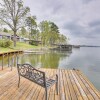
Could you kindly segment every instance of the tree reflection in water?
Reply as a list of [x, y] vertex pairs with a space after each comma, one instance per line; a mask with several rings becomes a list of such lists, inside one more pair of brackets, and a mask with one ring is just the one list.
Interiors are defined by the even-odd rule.
[[[49, 53], [39, 54], [20, 54], [19, 56], [18, 63], [24, 64], [22, 63], [28, 63], [35, 67], [39, 67], [50, 68], [58, 68], [59, 64], [59, 63], [62, 59], [66, 59], [65, 58], [70, 56], [71, 52], [65, 51], [67, 52], [63, 51], [64, 52], [58, 51], [50, 51]], [[10, 65], [15, 66], [16, 66], [16, 56], [12, 55], [10, 57]], [[7, 66], [8, 62], [8, 57], [5, 57], [4, 60], [4, 66]], [[1, 57], [0, 59], [0, 66], [2, 62], [2, 60], [1, 59], [2, 59]], [[13, 61], [12, 59], [13, 56]]]
[[67, 52], [63, 51], [64, 52], [58, 51], [60, 52], [56, 51], [51, 51], [51, 52], [43, 54], [26, 54], [20, 55], [19, 63], [28, 63], [34, 66], [34, 67], [38, 67], [51, 68], [58, 68], [59, 64], [59, 63], [62, 59], [66, 59], [65, 58], [70, 56], [71, 52], [65, 51]]

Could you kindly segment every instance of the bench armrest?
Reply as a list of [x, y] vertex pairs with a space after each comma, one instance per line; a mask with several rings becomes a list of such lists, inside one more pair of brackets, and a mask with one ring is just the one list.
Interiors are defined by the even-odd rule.
[[50, 79], [54, 79], [58, 78], [58, 74], [56, 74], [49, 77], [46, 77], [46, 81]]

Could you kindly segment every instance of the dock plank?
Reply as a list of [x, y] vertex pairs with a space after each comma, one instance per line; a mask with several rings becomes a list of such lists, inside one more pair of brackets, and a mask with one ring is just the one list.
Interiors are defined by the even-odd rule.
[[100, 93], [94, 86], [90, 81], [89, 83], [89, 81], [85, 75], [83, 74], [81, 73], [83, 72], [78, 71], [74, 72], [78, 74], [78, 75], [81, 79], [82, 81], [83, 79], [83, 82], [90, 92], [94, 98], [94, 99], [99, 100], [100, 100]]
[[[48, 100], [100, 100], [100, 93], [86, 77], [81, 71], [76, 70], [72, 70], [56, 69], [47, 69], [41, 68], [42, 71], [46, 72], [49, 77], [58, 73], [58, 90], [58, 95], [56, 94], [56, 90], [55, 85], [50, 88], [48, 92]], [[45, 89], [34, 83], [22, 77], [21, 78], [20, 86], [18, 89], [18, 75], [16, 67], [15, 69], [14, 67], [12, 71], [8, 70], [11, 68], [7, 68], [2, 71], [0, 71], [0, 100], [45, 100]]]
[[69, 73], [70, 75], [70, 76], [74, 90], [76, 94], [78, 100], [83, 100], [82, 95], [81, 94], [75, 81], [72, 74], [72, 70], [68, 72], [71, 72]]

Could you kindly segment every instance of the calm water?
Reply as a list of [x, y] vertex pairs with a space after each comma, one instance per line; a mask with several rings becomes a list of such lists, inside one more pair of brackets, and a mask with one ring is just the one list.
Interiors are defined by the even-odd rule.
[[[33, 65], [34, 67], [38, 67], [55, 68], [71, 69], [73, 68], [80, 69], [89, 79], [95, 86], [99, 91], [100, 89], [100, 48], [88, 48], [90, 47], [87, 48], [73, 49], [72, 52], [55, 52], [57, 51], [49, 52], [49, 51], [44, 54], [24, 54], [20, 55], [19, 59], [19, 63], [29, 63]], [[5, 66], [7, 63], [7, 58], [5, 58]], [[13, 62], [14, 64], [14, 59]], [[1, 65], [1, 61], [0, 63]]]

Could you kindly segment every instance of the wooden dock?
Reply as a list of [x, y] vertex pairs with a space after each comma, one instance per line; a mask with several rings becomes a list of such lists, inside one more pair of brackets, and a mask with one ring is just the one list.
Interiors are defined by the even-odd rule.
[[[46, 72], [48, 76], [52, 76], [54, 74], [58, 73], [59, 79], [59, 93], [58, 95], [56, 94], [55, 85], [49, 90], [48, 95], [48, 100], [100, 100], [100, 93], [87, 78], [83, 75], [81, 71], [76, 70], [72, 70], [54, 69], [39, 69]], [[43, 88], [36, 84], [24, 78], [21, 78], [21, 81], [19, 89], [17, 86], [18, 80], [18, 76], [16, 68], [13, 68], [12, 72], [9, 68], [7, 68], [3, 70], [0, 70], [0, 100], [45, 100], [45, 93], [44, 88]]]
[[[7, 57], [8, 59], [8, 68], [10, 66], [9, 63], [9, 59], [10, 61], [9, 57], [12, 55], [17, 57], [17, 55], [23, 53], [23, 51], [21, 50], [15, 50], [13, 51], [0, 53], [1, 60], [2, 62], [1, 67], [2, 65], [2, 69], [3, 71], [3, 67], [5, 62], [4, 61], [4, 57]], [[13, 60], [13, 57], [12, 58]]]
[[12, 51], [0, 53], [0, 56], [5, 55], [18, 53], [23, 53], [23, 51], [21, 50], [15, 50], [13, 51]]

